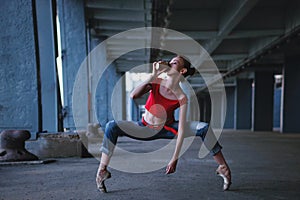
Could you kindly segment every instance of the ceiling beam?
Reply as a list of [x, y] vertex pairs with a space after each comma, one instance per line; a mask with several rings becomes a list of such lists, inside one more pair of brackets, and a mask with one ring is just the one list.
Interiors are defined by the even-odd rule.
[[[284, 29], [271, 29], [267, 30], [245, 30], [235, 31], [224, 37], [223, 39], [238, 39], [264, 37], [283, 35], [285, 31]], [[208, 31], [205, 30], [201, 31], [179, 31], [182, 33], [190, 37], [195, 40], [205, 40], [215, 38], [219, 37], [218, 36], [218, 32], [216, 31]], [[166, 35], [164, 39], [167, 41], [168, 40], [172, 41], [173, 40], [187, 40], [187, 38], [185, 37], [174, 36]]]
[[254, 7], [258, 0], [243, 0], [238, 3], [234, 2], [233, 2], [226, 7], [225, 7], [223, 15], [219, 18], [221, 19], [219, 26], [219, 31], [217, 37], [212, 39], [207, 42], [204, 46], [208, 53], [212, 53], [229, 34], [244, 17], [248, 14], [250, 10]]
[[[263, 37], [275, 36], [284, 34], [286, 30], [282, 29], [269, 29], [267, 30], [240, 30], [231, 32], [229, 35], [224, 36], [224, 39], [235, 39]], [[218, 32], [216, 31], [182, 31], [180, 32], [186, 35], [187, 35], [195, 40], [202, 40], [214, 38], [218, 37]], [[176, 38], [168, 37], [167, 35], [166, 39], [175, 39], [177, 40], [182, 38]]]
[[113, 48], [114, 47], [119, 48], [117, 47], [124, 46], [131, 46], [136, 47], [134, 46], [141, 47], [146, 47], [151, 41], [144, 39], [129, 39], [123, 38], [125, 39], [118, 39], [114, 38], [107, 42], [107, 44], [108, 46]]
[[[199, 40], [208, 39], [217, 36], [217, 32], [215, 31], [210, 31], [203, 30], [199, 31], [181, 31], [179, 32], [190, 37], [194, 39], [195, 40]], [[177, 35], [170, 35], [166, 34], [164, 38], [166, 40], [185, 40], [188, 38], [186, 37], [181, 37]]]
[[149, 60], [149, 55], [143, 53], [139, 53], [133, 54], [130, 52], [128, 54], [124, 54], [116, 52], [112, 51], [114, 52], [108, 52], [108, 57], [114, 57], [112, 58], [120, 57], [121, 55], [121, 60], [126, 61], [131, 61], [129, 62], [134, 61], [145, 61]]
[[225, 60], [229, 60], [242, 59], [248, 56], [248, 54], [245, 54], [241, 53], [239, 54], [219, 54], [213, 55], [211, 56], [214, 61]]
[[127, 1], [121, 0], [100, 0], [102, 1], [96, 0], [88, 0], [86, 3], [86, 7], [88, 8], [92, 8], [109, 9], [124, 9], [128, 10], [139, 11], [144, 9], [144, 1], [138, 0], [125, 0]]
[[152, 66], [145, 64], [147, 63], [135, 62], [125, 63], [119, 62], [121, 63], [116, 63], [117, 67], [116, 68], [118, 72], [127, 72], [129, 71], [137, 73], [150, 73], [151, 67]]
[[300, 11], [299, 13], [300, 6], [300, 2], [298, 1], [289, 1], [289, 2], [286, 14], [286, 32], [292, 31], [295, 28], [300, 25]]
[[105, 36], [108, 37], [114, 36], [114, 38], [118, 39], [118, 38], [122, 39], [146, 39], [151, 38], [151, 32], [147, 33], [148, 35], [147, 34], [146, 36], [144, 31], [139, 32], [139, 31], [132, 32], [130, 35], [126, 35], [126, 38], [123, 35], [119, 37], [120, 36], [116, 35], [125, 30], [117, 30], [99, 29], [91, 29], [94, 31], [91, 31], [92, 35], [92, 36], [97, 37]]
[[144, 27], [146, 22], [142, 21], [134, 21], [136, 22], [129, 21], [123, 22], [125, 21], [119, 21], [111, 20], [113, 21], [107, 20], [100, 20], [102, 21], [96, 20], [91, 25], [93, 28], [98, 29], [115, 30], [122, 31], [130, 29]]
[[[283, 36], [275, 38], [270, 38], [263, 41], [258, 40], [254, 46], [259, 47], [257, 48], [253, 47], [251, 53], [248, 58], [235, 63], [234, 62], [230, 65], [228, 67], [228, 72], [223, 76], [230, 76], [234, 73], [242, 68], [244, 70], [253, 65], [261, 64], [266, 65], [268, 64], [266, 58], [271, 57], [267, 55], [272, 53], [273, 52], [278, 52], [281, 46], [284, 46], [284, 41], [286, 41], [291, 37], [300, 33], [300, 26], [299, 26], [293, 30], [291, 30], [288, 32]], [[274, 66], [275, 67], [283, 64], [280, 62], [282, 62], [283, 56], [279, 54], [278, 53], [278, 57], [281, 57], [276, 60], [272, 59], [270, 60]]]
[[128, 10], [122, 10], [104, 9], [100, 9], [96, 11], [92, 11], [88, 14], [88, 18], [90, 18], [98, 20], [105, 20], [124, 21], [144, 21], [146, 13], [142, 10], [133, 12]]
[[234, 31], [225, 37], [224, 39], [236, 39], [251, 38], [262, 37], [266, 37], [282, 35], [286, 32], [285, 31], [284, 29], [268, 29], [266, 30], [246, 30]]
[[275, 37], [271, 37], [259, 38], [253, 41], [249, 47], [249, 56], [251, 56], [257, 54], [257, 52], [258, 52], [265, 48], [270, 44], [275, 41], [280, 37], [278, 36], [273, 36]]
[[197, 11], [195, 10], [171, 10], [171, 16], [168, 18], [170, 22], [168, 27], [171, 29], [180, 30], [196, 31], [199, 30], [211, 30], [215, 31], [218, 30], [218, 9], [198, 9]]

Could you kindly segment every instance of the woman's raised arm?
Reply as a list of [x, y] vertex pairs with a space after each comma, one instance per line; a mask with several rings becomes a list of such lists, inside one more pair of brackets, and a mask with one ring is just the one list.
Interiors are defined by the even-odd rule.
[[145, 94], [145, 93], [149, 92], [152, 88], [151, 84], [159, 75], [167, 70], [167, 68], [156, 69], [156, 67], [155, 67], [157, 63], [164, 63], [161, 61], [157, 62], [154, 62], [152, 66], [152, 73], [149, 78], [140, 85], [133, 90], [130, 95], [131, 98], [136, 99], [134, 98], [139, 98]]
[[151, 83], [155, 78], [155, 76], [154, 78], [152, 74], [149, 78], [137, 87], [131, 92], [130, 96], [132, 99], [139, 98], [152, 89]]

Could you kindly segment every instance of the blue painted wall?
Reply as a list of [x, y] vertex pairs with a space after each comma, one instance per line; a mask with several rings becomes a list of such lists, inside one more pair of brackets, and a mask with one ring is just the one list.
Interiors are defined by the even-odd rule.
[[282, 132], [287, 133], [293, 132], [294, 133], [298, 133], [300, 132], [299, 121], [300, 105], [299, 107], [300, 97], [299, 89], [300, 81], [300, 66], [299, 55], [288, 55], [290, 56], [286, 56], [286, 58], [283, 73], [283, 98], [282, 121]]
[[250, 79], [237, 79], [236, 94], [235, 103], [236, 101], [235, 108], [235, 128], [238, 129], [251, 129], [251, 125], [252, 121], [251, 119], [252, 115], [252, 80]]
[[273, 129], [273, 119], [274, 113], [273, 115], [274, 105], [274, 75], [272, 71], [258, 71], [256, 72], [255, 73], [254, 85], [253, 102], [253, 107], [252, 130], [255, 131], [272, 131]]
[[25, 129], [29, 130], [33, 133], [39, 131], [39, 102], [37, 61], [35, 45], [36, 45], [35, 39], [33, 19], [33, 8], [32, 1], [24, 0], [8, 0], [4, 1], [1, 1], [0, 12], [0, 25], [1, 29], [0, 34], [0, 88], [0, 130], [7, 129]]
[[280, 87], [278, 88], [276, 88], [274, 92], [274, 110], [273, 125], [275, 128], [279, 128], [280, 126], [280, 114], [281, 104], [281, 100], [282, 88]]
[[234, 121], [235, 103], [235, 87], [227, 87], [225, 88], [226, 92], [226, 97], [227, 103], [226, 116], [224, 126], [224, 128], [231, 129], [235, 128], [234, 127]]
[[122, 75], [121, 73], [117, 73], [116, 70], [114, 63], [112, 63], [107, 69], [104, 73], [99, 82], [98, 85], [95, 97], [96, 99], [96, 112], [97, 118], [101, 126], [104, 127], [107, 122], [114, 119], [112, 112], [111, 103], [116, 101], [112, 98], [112, 94], [115, 86], [117, 82], [118, 82]]
[[85, 24], [84, 0], [58, 0], [57, 3], [59, 9], [58, 13], [60, 20], [62, 51], [63, 78], [64, 88], [64, 108], [65, 112], [64, 123], [64, 127], [68, 129], [75, 129], [72, 111], [72, 95], [73, 87], [77, 72], [81, 64], [84, 60], [87, 55], [86, 29]]

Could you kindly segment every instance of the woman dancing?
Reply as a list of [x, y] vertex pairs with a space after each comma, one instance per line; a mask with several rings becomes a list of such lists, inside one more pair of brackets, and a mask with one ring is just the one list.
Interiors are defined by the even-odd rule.
[[[138, 98], [149, 92], [150, 92], [149, 96], [145, 105], [145, 112], [141, 120], [136, 123], [123, 121], [119, 122], [113, 121], [108, 122], [106, 125], [103, 141], [101, 148], [102, 155], [96, 178], [97, 187], [102, 192], [106, 193], [107, 191], [104, 182], [111, 177], [111, 173], [107, 169], [110, 159], [112, 155], [119, 136], [127, 136], [132, 138], [141, 140], [170, 139], [177, 137], [175, 149], [173, 155], [166, 168], [166, 174], [174, 173], [176, 169], [177, 163], [184, 138], [189, 133], [185, 133], [187, 105], [187, 97], [181, 88], [179, 84], [183, 77], [194, 74], [195, 70], [185, 58], [181, 56], [176, 56], [168, 63], [160, 61], [158, 62], [154, 62], [151, 76], [139, 86], [132, 91], [131, 96], [133, 99]], [[209, 149], [214, 159], [217, 163], [219, 165], [216, 171], [224, 180], [223, 187], [223, 191], [228, 190], [231, 184], [231, 171], [221, 151], [222, 148], [217, 141], [214, 146]], [[204, 140], [209, 128], [208, 124], [199, 121], [195, 135], [200, 137]], [[126, 123], [130, 124], [130, 130], [137, 129], [129, 133], [119, 126], [121, 124], [126, 126]], [[174, 111], [178, 108], [180, 108], [179, 115], [179, 121], [175, 121], [174, 116]], [[163, 72], [167, 73], [167, 79], [162, 79], [158, 77]], [[157, 67], [160, 65], [165, 66], [166, 67]], [[148, 137], [146, 133], [150, 133]], [[141, 127], [143, 131], [141, 132]]]

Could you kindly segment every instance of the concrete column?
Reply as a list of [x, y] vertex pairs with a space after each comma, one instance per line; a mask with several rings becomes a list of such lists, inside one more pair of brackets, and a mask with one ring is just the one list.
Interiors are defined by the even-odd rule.
[[116, 83], [109, 93], [108, 93], [111, 97], [111, 103], [110, 101], [112, 108], [112, 118], [116, 120], [125, 120], [126, 118], [126, 93], [125, 78], [125, 74], [123, 73], [116, 73], [111, 75], [117, 78], [115, 78]]
[[227, 104], [226, 116], [224, 126], [224, 128], [231, 129], [235, 128], [234, 127], [234, 121], [235, 103], [235, 87], [227, 87], [225, 88], [226, 92]]
[[281, 109], [281, 103], [282, 89], [281, 87], [274, 89], [274, 104], [273, 108], [274, 106], [273, 121], [273, 127], [278, 129], [279, 127], [280, 129], [280, 125]]
[[38, 35], [39, 58], [40, 64], [41, 89], [42, 113], [42, 130], [50, 132], [55, 132], [59, 131], [59, 116], [60, 100], [58, 92], [58, 82], [56, 66], [57, 49], [56, 30], [56, 5], [55, 1], [51, 0], [36, 0], [37, 29]]
[[[84, 0], [57, 0], [60, 25], [61, 33], [61, 38], [63, 74], [64, 92], [64, 111], [65, 109], [64, 127], [68, 129], [73, 129], [75, 128], [73, 116], [72, 111], [72, 95], [74, 82], [79, 68], [82, 63], [87, 55], [87, 47], [86, 32], [85, 19], [84, 4]], [[82, 106], [88, 106], [87, 104]]]
[[211, 99], [209, 94], [205, 93], [200, 93], [198, 94], [197, 95], [197, 99], [199, 106], [199, 113], [200, 121], [209, 123], [211, 119]]
[[37, 50], [38, 44], [36, 34], [36, 29], [35, 6], [34, 1], [22, 0], [10, 0], [8, 1], [1, 1], [0, 12], [0, 25], [1, 29], [0, 34], [0, 101], [0, 130], [9, 129], [26, 129], [30, 131], [33, 138], [35, 133], [41, 131], [40, 89], [38, 57]]
[[253, 113], [253, 125], [252, 127], [253, 131], [272, 131], [273, 129], [273, 111], [274, 89], [274, 76], [273, 72], [269, 71], [271, 72], [255, 72], [254, 88], [254, 92]]
[[125, 99], [125, 85], [124, 76], [122, 79], [122, 74], [116, 72], [116, 68], [114, 64], [111, 64], [104, 73], [99, 81], [96, 93], [96, 106], [97, 118], [101, 126], [104, 127], [107, 122], [113, 119], [120, 120], [125, 118], [123, 111], [125, 112], [124, 108], [126, 104]]
[[204, 105], [204, 99], [203, 95], [199, 94], [197, 96], [199, 107], [200, 121], [204, 121], [204, 108], [205, 110]]
[[[116, 112], [117, 111], [121, 113], [122, 111], [123, 109], [123, 105], [122, 108], [120, 106], [124, 104], [123, 99], [125, 90], [124, 85], [125, 87], [125, 82], [122, 83], [124, 84], [116, 85], [120, 78], [121, 79], [122, 78], [122, 74], [116, 72], [116, 67], [114, 63], [112, 63], [112, 65], [108, 68], [107, 75], [108, 79], [107, 80], [107, 91], [108, 99], [107, 97], [109, 109], [107, 115], [108, 113], [108, 120], [110, 120], [114, 119], [113, 112], [112, 114], [112, 109], [116, 109], [113, 111]], [[114, 97], [112, 96], [113, 92], [116, 88], [119, 92], [120, 91], [118, 95]], [[114, 108], [112, 108], [112, 106], [117, 106]], [[118, 110], [118, 108], [121, 109], [122, 109], [122, 110]], [[120, 84], [122, 82], [121, 80]], [[122, 117], [122, 115], [119, 116]]]
[[[97, 122], [104, 128], [107, 122], [113, 119], [122, 120], [126, 118], [126, 99], [125, 78], [122, 73], [117, 73], [115, 63], [111, 63], [106, 69], [103, 73], [101, 77], [95, 77], [91, 72], [89, 76], [91, 80], [91, 90], [93, 89], [92, 87], [96, 87], [95, 99], [91, 101], [92, 105], [90, 106], [96, 110], [92, 111], [95, 112]], [[107, 60], [107, 55], [102, 51], [98, 50], [94, 52], [91, 58], [91, 62], [94, 67], [106, 67], [104, 63], [99, 63], [99, 60]], [[90, 38], [90, 50], [94, 49], [106, 38]], [[103, 59], [98, 59], [101, 57]]]
[[299, 118], [300, 108], [299, 104], [300, 100], [300, 93], [299, 89], [300, 83], [300, 64], [299, 55], [295, 56], [289, 56], [286, 58], [284, 67], [283, 72], [283, 85], [282, 96], [281, 127], [281, 132], [285, 133], [294, 132], [300, 133]]
[[252, 80], [250, 79], [238, 79], [237, 81], [236, 92], [236, 96], [235, 100], [236, 104], [235, 111], [235, 129], [251, 129], [251, 120], [252, 100]]
[[222, 124], [224, 124], [224, 121], [226, 116], [223, 115], [224, 107], [225, 103], [224, 98], [225, 98], [222, 94], [222, 92], [218, 91], [212, 91], [214, 92], [210, 92], [211, 98], [211, 119], [210, 123], [215, 127], [218, 128], [222, 128]]
[[204, 100], [204, 109], [203, 114], [204, 122], [210, 122], [212, 114], [211, 103], [212, 105], [210, 95], [205, 95]]

